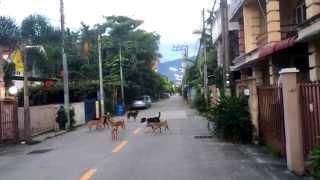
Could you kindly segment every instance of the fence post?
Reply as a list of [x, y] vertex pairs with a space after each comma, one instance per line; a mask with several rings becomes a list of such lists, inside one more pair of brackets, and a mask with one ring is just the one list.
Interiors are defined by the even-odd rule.
[[285, 68], [280, 71], [280, 81], [282, 85], [283, 93], [284, 116], [285, 124], [286, 149], [287, 161], [287, 165], [289, 170], [293, 171], [296, 175], [303, 175], [304, 171], [303, 145], [302, 138], [302, 127], [300, 114], [299, 101], [299, 89], [297, 83], [297, 73], [300, 71], [295, 68]]

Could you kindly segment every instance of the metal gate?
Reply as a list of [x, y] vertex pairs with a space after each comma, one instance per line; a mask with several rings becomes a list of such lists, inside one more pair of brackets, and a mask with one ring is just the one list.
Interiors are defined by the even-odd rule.
[[0, 143], [11, 142], [16, 142], [18, 139], [18, 130], [17, 103], [15, 100], [0, 100]]
[[284, 118], [283, 101], [282, 92], [282, 88], [276, 87], [259, 87], [258, 90], [259, 115], [259, 128], [260, 138], [276, 152], [280, 152], [282, 156], [286, 154], [285, 143], [285, 135]]
[[85, 100], [85, 121], [87, 122], [91, 120], [95, 119], [96, 115], [96, 100], [92, 99], [94, 100]]

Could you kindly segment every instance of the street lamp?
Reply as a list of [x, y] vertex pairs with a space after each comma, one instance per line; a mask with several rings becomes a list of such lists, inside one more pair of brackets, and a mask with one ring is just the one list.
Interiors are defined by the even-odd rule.
[[8, 90], [9, 94], [12, 95], [16, 95], [18, 91], [17, 87], [13, 86], [11, 86]]
[[28, 49], [36, 49], [41, 53], [45, 55], [46, 54], [43, 46], [41, 45], [26, 45], [23, 47], [22, 48], [24, 60], [23, 62], [24, 64], [24, 70], [23, 74], [24, 78], [24, 116], [24, 122], [25, 140], [29, 143], [32, 141], [31, 136], [31, 128], [30, 111], [29, 96], [28, 79], [29, 73], [27, 67], [28, 61], [27, 57], [27, 53]]

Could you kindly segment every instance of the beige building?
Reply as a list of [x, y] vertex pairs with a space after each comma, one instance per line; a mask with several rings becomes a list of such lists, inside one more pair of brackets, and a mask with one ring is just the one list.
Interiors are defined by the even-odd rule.
[[[245, 89], [250, 90], [249, 102], [251, 117], [257, 131], [259, 130], [258, 115], [258, 96], [257, 87], [270, 86], [274, 86], [278, 84], [279, 74], [280, 70], [284, 68], [296, 68], [299, 70], [298, 79], [299, 82], [306, 82], [319, 80], [320, 74], [320, 70], [317, 64], [320, 58], [317, 43], [313, 42], [308, 42], [308, 39], [314, 39], [315, 35], [314, 31], [308, 30], [311, 27], [309, 21], [316, 16], [317, 3], [306, 2], [302, 0], [234, 0], [232, 8], [231, 22], [238, 22], [240, 30], [238, 36], [239, 41], [237, 42], [239, 46], [239, 56], [233, 59], [231, 69], [233, 73], [233, 78], [235, 82], [234, 94], [238, 95], [243, 94]], [[303, 30], [303, 36], [301, 36]]]

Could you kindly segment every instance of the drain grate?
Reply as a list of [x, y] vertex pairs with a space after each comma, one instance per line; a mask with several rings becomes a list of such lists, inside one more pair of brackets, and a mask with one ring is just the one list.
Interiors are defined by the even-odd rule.
[[211, 135], [198, 135], [193, 137], [196, 139], [211, 139], [214, 137]]
[[35, 150], [28, 153], [27, 152], [28, 155], [37, 154], [41, 154], [46, 153], [52, 151], [52, 149], [38, 149], [40, 150]]

